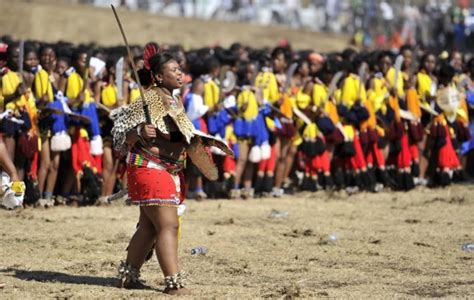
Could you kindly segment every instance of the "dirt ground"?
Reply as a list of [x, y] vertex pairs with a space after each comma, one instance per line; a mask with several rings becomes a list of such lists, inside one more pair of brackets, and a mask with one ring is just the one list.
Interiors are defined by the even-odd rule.
[[[182, 44], [186, 49], [214, 45], [218, 44], [226, 47], [237, 41], [253, 47], [274, 47], [280, 38], [287, 38], [296, 49], [315, 49], [319, 51], [327, 51], [340, 50], [347, 46], [348, 37], [302, 31], [297, 31], [281, 27], [266, 27], [240, 23], [205, 21], [194, 19], [180, 19], [153, 15], [143, 12], [134, 12], [119, 9], [119, 13], [130, 43], [143, 45], [150, 41], [162, 43]], [[110, 8], [97, 8], [90, 6], [71, 4], [65, 4], [63, 0], [0, 0], [0, 35], [9, 34], [17, 38], [36, 39], [43, 41], [55, 42], [61, 40], [77, 43], [85, 43], [94, 42], [100, 45], [109, 46], [122, 45], [123, 41]]]
[[[179, 251], [181, 268], [187, 272], [191, 289], [195, 298], [226, 298], [334, 297], [341, 298], [433, 297], [468, 298], [474, 296], [474, 252], [461, 251], [462, 244], [474, 241], [474, 184], [433, 190], [421, 188], [409, 193], [358, 194], [349, 198], [342, 196], [330, 196], [322, 192], [297, 195], [280, 199], [262, 199], [247, 201], [211, 200], [201, 202], [187, 201], [188, 207], [184, 217], [183, 234]], [[0, 298], [127, 298], [131, 297], [150, 298], [161, 297], [162, 277], [155, 257], [142, 268], [142, 276], [154, 290], [134, 291], [122, 290], [114, 287], [117, 265], [125, 255], [125, 249], [137, 221], [138, 209], [116, 202], [111, 206], [78, 208], [60, 207], [45, 210], [29, 209], [17, 212], [0, 210], [0, 282], [5, 285], [0, 291]], [[206, 255], [191, 256], [190, 251], [194, 246], [204, 246], [210, 249]], [[269, 218], [272, 209], [288, 212], [288, 218]]]

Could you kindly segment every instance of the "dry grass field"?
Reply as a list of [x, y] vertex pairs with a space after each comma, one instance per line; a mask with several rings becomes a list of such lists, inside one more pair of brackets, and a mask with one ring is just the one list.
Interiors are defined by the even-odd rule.
[[[358, 194], [349, 198], [342, 196], [329, 196], [325, 193], [301, 194], [280, 199], [262, 199], [246, 201], [212, 200], [200, 202], [189, 201], [183, 224], [183, 238], [180, 243], [180, 267], [187, 272], [194, 298], [279, 298], [283, 297], [380, 298], [444, 297], [453, 298], [469, 298], [474, 296], [474, 253], [460, 250], [463, 243], [474, 242], [474, 185], [432, 190], [422, 188], [410, 193]], [[143, 267], [142, 276], [153, 289], [138, 291], [122, 290], [114, 287], [117, 265], [125, 255], [125, 249], [134, 229], [139, 209], [116, 202], [109, 207], [91, 207], [81, 208], [57, 207], [45, 210], [31, 209], [16, 212], [0, 210], [0, 283], [4, 284], [0, 297], [5, 299], [46, 298], [151, 298], [162, 297], [162, 277], [155, 257]], [[204, 246], [210, 249], [206, 255], [191, 256], [190, 251], [194, 246]], [[272, 209], [289, 212], [287, 218], [268, 218]], [[332, 241], [329, 235], [334, 235], [337, 239]]]
[[[443, 189], [419, 188], [409, 193], [358, 194], [353, 196], [303, 193], [279, 199], [260, 199], [245, 201], [213, 200], [199, 202], [189, 201], [183, 222], [183, 235], [179, 251], [181, 268], [187, 272], [194, 298], [291, 298], [295, 297], [318, 298], [474, 298], [474, 252], [461, 251], [462, 244], [474, 241], [474, 185], [458, 185]], [[162, 298], [162, 277], [155, 257], [142, 268], [142, 278], [151, 286], [152, 290], [130, 291], [116, 288], [116, 271], [136, 224], [139, 209], [115, 201], [110, 207], [31, 209], [16, 211], [0, 210], [0, 299], [75, 298]], [[131, 43], [143, 44], [151, 40], [169, 43], [181, 43], [187, 47], [196, 47], [218, 43], [224, 46], [236, 41], [255, 46], [273, 46], [280, 37], [288, 38], [296, 48], [314, 48], [322, 51], [339, 50], [346, 46], [346, 39], [308, 32], [297, 32], [280, 28], [264, 28], [251, 25], [217, 22], [206, 22], [190, 19], [181, 20], [125, 11], [120, 11]], [[48, 41], [67, 40], [77, 42], [96, 42], [102, 45], [122, 44], [111, 10], [75, 5], [64, 5], [58, 0], [0, 1], [0, 27], [3, 34]], [[206, 255], [191, 256], [190, 251], [194, 246], [204, 246], [210, 249]], [[273, 209], [288, 212], [288, 218], [268, 218]]]

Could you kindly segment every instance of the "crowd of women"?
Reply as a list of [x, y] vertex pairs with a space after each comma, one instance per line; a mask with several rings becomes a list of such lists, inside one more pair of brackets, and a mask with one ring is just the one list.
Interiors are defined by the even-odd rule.
[[[215, 47], [186, 51], [179, 45], [159, 45], [159, 50], [175, 56], [183, 72], [183, 88], [174, 92], [180, 97], [196, 129], [221, 138], [234, 150], [235, 157], [225, 156], [217, 149], [212, 149], [212, 155], [220, 171], [218, 182], [207, 182], [189, 160], [186, 166], [187, 199], [217, 198], [246, 199], [263, 196], [280, 197], [284, 194], [304, 190], [344, 191], [350, 194], [360, 191], [377, 192], [386, 189], [409, 191], [419, 185], [436, 187], [466, 180], [466, 171], [472, 171], [473, 128], [469, 121], [474, 109], [474, 98], [471, 80], [474, 76], [474, 60], [459, 52], [435, 54], [423, 49], [404, 46], [396, 53], [387, 51], [358, 52], [352, 49], [324, 54], [313, 51], [296, 51], [286, 42], [272, 49], [254, 49], [236, 43], [227, 48]], [[0, 164], [2, 171], [3, 203], [22, 203], [33, 206], [106, 204], [126, 193], [125, 157], [113, 149], [111, 110], [132, 103], [139, 95], [138, 83], [147, 89], [154, 85], [148, 72], [144, 72], [143, 47], [131, 47], [139, 78], [134, 77], [124, 47], [103, 48], [93, 45], [75, 45], [63, 42], [51, 44], [34, 41], [17, 41], [5, 36], [0, 46], [0, 101], [1, 113]]]

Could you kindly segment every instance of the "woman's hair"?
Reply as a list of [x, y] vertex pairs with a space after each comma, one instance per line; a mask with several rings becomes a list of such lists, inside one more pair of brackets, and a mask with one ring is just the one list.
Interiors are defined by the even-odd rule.
[[106, 68], [107, 72], [110, 72], [111, 69], [115, 67], [117, 63], [120, 58], [120, 56], [116, 54], [111, 54], [109, 55], [108, 55], [105, 62], [106, 62]]
[[197, 78], [207, 73], [207, 69], [203, 59], [200, 57], [195, 53], [189, 53], [187, 57], [189, 72], [193, 79]]
[[[145, 68], [141, 68], [143, 69], [139, 69], [137, 72], [141, 85], [146, 87], [150, 86], [153, 82], [153, 79], [150, 71], [149, 71]], [[134, 73], [133, 76], [134, 78]]]
[[402, 46], [399, 51], [399, 54], [403, 54], [406, 51], [413, 51], [413, 47], [411, 45], [407, 44], [406, 44]]
[[41, 55], [47, 50], [50, 49], [56, 54], [56, 50], [54, 46], [50, 44], [43, 44], [39, 49], [38, 54]]
[[357, 51], [351, 48], [345, 48], [341, 54], [343, 60], [351, 60], [357, 55]]
[[425, 67], [425, 63], [429, 57], [430, 56], [434, 56], [434, 54], [430, 52], [425, 53], [421, 58], [420, 63], [420, 70], [423, 70]]
[[[9, 43], [7, 50], [7, 66], [12, 69], [14, 66], [14, 65], [18, 63], [13, 61], [13, 57], [15, 54], [15, 52], [19, 46], [19, 44], [15, 42], [14, 42], [10, 44]], [[19, 65], [15, 66], [18, 67], [18, 66]]]
[[290, 64], [291, 62], [291, 54], [288, 50], [287, 48], [281, 47], [277, 47], [272, 51], [271, 56], [271, 58], [274, 59], [280, 55], [283, 54], [284, 57], [287, 63]]
[[220, 64], [225, 65], [232, 66], [236, 66], [238, 62], [239, 59], [238, 54], [230, 50], [221, 49], [217, 50], [216, 48], [215, 52], [215, 56], [218, 60]]
[[452, 80], [454, 77], [456, 73], [454, 67], [452, 67], [449, 63], [445, 62], [444, 62], [440, 65], [438, 73], [438, 80], [439, 84], [445, 85], [445, 86], [449, 84]]
[[309, 65], [309, 61], [305, 58], [301, 58], [296, 61], [297, 65], [297, 71], [298, 73], [304, 64], [305, 64]]
[[35, 48], [31, 45], [25, 45], [24, 50], [24, 56], [26, 57], [28, 54], [33, 53], [37, 56], [38, 56], [38, 54]]
[[382, 60], [383, 58], [388, 57], [392, 60], [393, 63], [393, 53], [389, 51], [382, 51], [378, 54], [377, 59], [377, 63], [379, 64]]
[[164, 65], [173, 60], [177, 61], [176, 60], [176, 58], [172, 55], [168, 53], [160, 53], [153, 55], [149, 60], [150, 70], [153, 75], [159, 74], [162, 70], [164, 66]]
[[64, 62], [69, 66], [71, 65], [71, 59], [67, 56], [60, 56], [57, 58], [57, 62], [63, 61]]
[[354, 74], [358, 74], [359, 72], [360, 67], [366, 60], [367, 59], [363, 56], [359, 54], [354, 57], [349, 66], [350, 70], [350, 72]]
[[240, 61], [238, 66], [237, 79], [237, 84], [240, 86], [249, 85], [252, 83], [248, 79], [246, 75], [247, 75], [247, 69], [250, 64], [251, 66], [251, 62], [247, 61]]
[[221, 65], [219, 61], [216, 57], [212, 56], [209, 56], [204, 59], [204, 64], [206, 68], [206, 73], [208, 74], [213, 72], [220, 68]]
[[77, 71], [79, 68], [78, 62], [82, 54], [86, 54], [89, 60], [89, 53], [86, 48], [82, 47], [78, 47], [72, 54], [72, 56], [71, 60], [72, 66], [76, 68]]

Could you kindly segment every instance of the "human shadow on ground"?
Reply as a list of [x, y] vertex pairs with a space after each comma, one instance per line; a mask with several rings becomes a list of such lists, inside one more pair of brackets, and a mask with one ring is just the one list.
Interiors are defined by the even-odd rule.
[[57, 282], [71, 284], [78, 284], [91, 285], [111, 287], [117, 287], [118, 282], [117, 278], [111, 277], [86, 276], [82, 275], [74, 275], [58, 272], [51, 271], [31, 270], [27, 270], [12, 268], [7, 268], [3, 269], [0, 269], [0, 273], [6, 276], [12, 276], [19, 279], [29, 281], [49, 282], [53, 283]]

